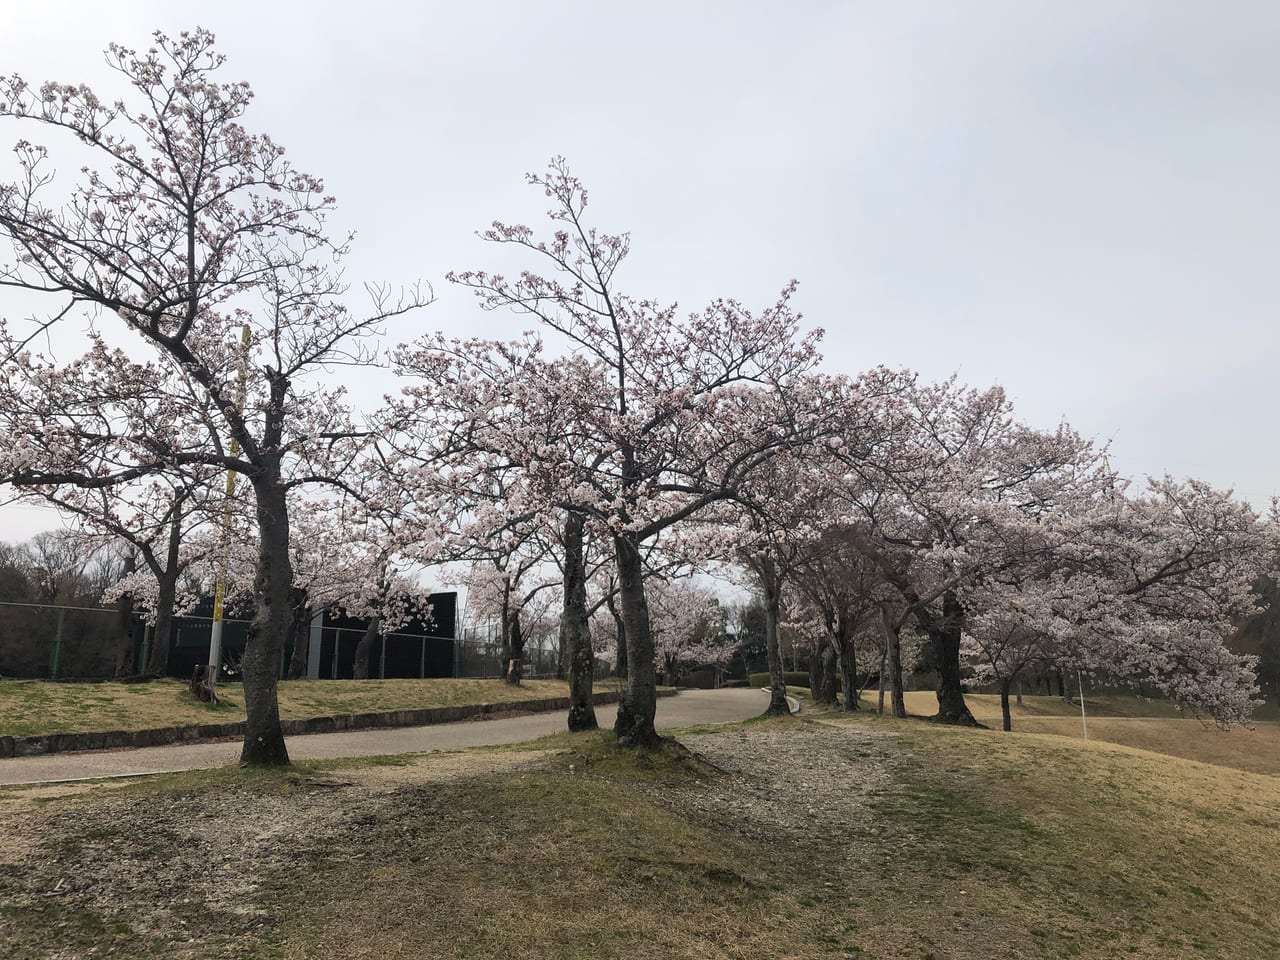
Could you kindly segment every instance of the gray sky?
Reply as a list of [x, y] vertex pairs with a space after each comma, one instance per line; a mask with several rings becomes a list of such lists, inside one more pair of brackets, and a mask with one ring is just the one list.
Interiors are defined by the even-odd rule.
[[[1271, 379], [1280, 349], [1280, 226], [1280, 5], [1272, 2], [907, 2], [523, 3], [77, 2], [0, 0], [0, 69], [31, 80], [86, 81], [110, 98], [118, 94], [99, 53], [109, 40], [145, 47], [151, 30], [209, 26], [227, 57], [226, 78], [249, 80], [258, 96], [248, 124], [286, 146], [299, 167], [324, 177], [340, 204], [339, 226], [358, 231], [349, 279], [432, 282], [439, 303], [392, 330], [397, 342], [429, 329], [504, 335], [520, 324], [479, 312], [468, 295], [443, 283], [446, 271], [492, 263], [492, 254], [472, 233], [495, 217], [540, 226], [546, 199], [523, 184], [523, 174], [562, 152], [590, 190], [597, 223], [633, 234], [633, 256], [622, 284], [629, 292], [694, 309], [714, 295], [764, 306], [792, 275], [801, 280], [798, 302], [810, 323], [827, 328], [827, 367], [851, 372], [879, 363], [1008, 388], [1025, 420], [1048, 427], [1063, 416], [1084, 433], [1113, 443], [1113, 464], [1132, 476], [1168, 471], [1234, 487], [1261, 508], [1279, 487]], [[0, 509], [0, 539], [15, 539], [57, 522], [49, 512]], [[0, 316], [26, 311], [0, 293]], [[18, 135], [0, 122], [4, 151]]]

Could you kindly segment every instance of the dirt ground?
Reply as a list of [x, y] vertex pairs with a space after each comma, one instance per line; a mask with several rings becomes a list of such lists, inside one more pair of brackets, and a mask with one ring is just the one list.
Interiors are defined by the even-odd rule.
[[[354, 763], [263, 778], [232, 771], [197, 771], [153, 781], [63, 785], [0, 790], [0, 941], [15, 947], [17, 959], [152, 955], [176, 958], [224, 958], [295, 953], [279, 936], [279, 919], [270, 912], [281, 886], [305, 884], [306, 865], [323, 858], [327, 870], [341, 869], [341, 861], [368, 862], [373, 851], [391, 849], [400, 823], [407, 838], [420, 818], [422, 787], [573, 763], [573, 750], [508, 748], [400, 758], [370, 765]], [[877, 834], [866, 795], [887, 782], [892, 739], [882, 731], [843, 730], [838, 737], [816, 725], [796, 723], [689, 736], [684, 741], [707, 766], [707, 778], [636, 780], [627, 785], [656, 804], [749, 844], [785, 842], [793, 849], [820, 849], [834, 828], [850, 838]], [[328, 949], [356, 950], [362, 932], [352, 929], [354, 940]], [[856, 782], [847, 777], [852, 764], [860, 771]], [[593, 775], [579, 760], [578, 775]]]
[[[226, 770], [225, 783], [209, 782], [207, 772], [170, 778], [163, 788], [123, 781], [0, 790], [0, 941], [18, 949], [16, 956], [63, 960], [83, 956], [132, 956], [141, 943], [167, 957], [241, 957], [275, 927], [276, 919], [260, 907], [263, 881], [283, 882], [314, 852], [338, 845], [358, 850], [360, 824], [376, 818], [393, 819], [394, 795], [414, 786], [518, 770], [545, 758], [546, 750], [442, 753], [401, 763], [298, 772], [265, 780]], [[47, 915], [56, 918], [50, 928], [41, 921]]]

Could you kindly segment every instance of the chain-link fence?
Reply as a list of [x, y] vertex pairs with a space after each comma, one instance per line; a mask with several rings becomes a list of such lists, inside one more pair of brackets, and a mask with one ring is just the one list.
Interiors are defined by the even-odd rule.
[[10, 602], [0, 601], [0, 677], [49, 679], [101, 679], [138, 673], [145, 660], [145, 647], [150, 638], [149, 630], [139, 619], [114, 609]]
[[[392, 633], [370, 637], [365, 660], [367, 677], [387, 679], [449, 677], [456, 676], [455, 649], [453, 638], [414, 634]], [[316, 661], [310, 664], [309, 675], [319, 679], [349, 679], [355, 677], [361, 642], [366, 639], [366, 630], [323, 625], [318, 637], [313, 637], [311, 655]]]
[[[152, 628], [140, 617], [113, 609], [0, 601], [0, 678], [99, 680], [145, 674], [154, 640]], [[484, 675], [459, 672], [459, 650], [451, 637], [394, 633], [373, 638], [367, 652], [367, 675], [371, 678], [412, 678]], [[296, 642], [302, 645], [298, 655], [307, 666], [302, 675], [322, 679], [349, 679], [354, 676], [360, 644], [367, 634], [364, 628], [341, 627], [319, 613], [296, 639], [291, 627], [281, 654], [280, 677], [287, 677]], [[166, 673], [178, 677], [190, 677], [194, 666], [208, 663], [213, 621], [211, 617], [190, 613], [173, 618]], [[237, 677], [249, 626], [248, 619], [229, 617], [223, 619], [223, 680]], [[500, 655], [491, 656], [488, 675], [495, 676]]]
[[[456, 676], [467, 678], [492, 678], [504, 676], [505, 672], [501, 641], [493, 629], [481, 628], [463, 630], [463, 637], [458, 643], [457, 670]], [[526, 678], [539, 678], [554, 677], [558, 670], [559, 653], [558, 638], [557, 634], [534, 635], [526, 639], [522, 664], [522, 675]]]

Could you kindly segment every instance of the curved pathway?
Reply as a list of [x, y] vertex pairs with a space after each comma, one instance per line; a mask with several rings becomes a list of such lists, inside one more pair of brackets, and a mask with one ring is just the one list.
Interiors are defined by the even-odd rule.
[[[474, 720], [417, 727], [352, 731], [287, 738], [290, 756], [295, 760], [324, 759], [422, 752], [522, 742], [565, 730], [567, 710], [491, 720]], [[217, 767], [238, 762], [240, 741], [228, 742], [181, 744], [132, 750], [67, 753], [0, 760], [0, 786], [130, 776]], [[760, 691], [736, 688], [720, 690], [689, 690], [659, 700], [655, 725], [662, 729], [746, 719], [762, 712], [769, 700]], [[602, 728], [613, 725], [617, 705], [597, 706], [596, 713]]]

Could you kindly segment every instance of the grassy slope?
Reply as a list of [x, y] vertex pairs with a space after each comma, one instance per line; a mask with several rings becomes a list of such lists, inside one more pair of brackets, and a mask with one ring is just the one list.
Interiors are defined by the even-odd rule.
[[[1280, 774], [1280, 725], [1273, 717], [1274, 711], [1263, 711], [1253, 729], [1237, 727], [1227, 731], [1178, 711], [1170, 702], [1145, 700], [1126, 695], [1108, 695], [1085, 698], [1089, 740], [1107, 742], [1254, 772]], [[1013, 732], [1051, 734], [1083, 739], [1079, 703], [1067, 703], [1057, 697], [1027, 696], [1022, 706], [1012, 707]], [[976, 719], [998, 730], [1001, 720], [998, 695], [968, 694], [965, 699]], [[909, 715], [928, 716], [936, 711], [936, 698], [931, 692], [908, 692], [905, 697]]]
[[[223, 702], [213, 707], [194, 700], [188, 693], [187, 685], [175, 679], [137, 684], [97, 683], [52, 683], [36, 681], [0, 681], [0, 735], [27, 735], [67, 732], [140, 729], [194, 723], [244, 719], [242, 688], [237, 684], [220, 687]], [[513, 688], [497, 680], [436, 680], [284, 681], [279, 686], [281, 716], [289, 718], [420, 708], [486, 702], [507, 702], [567, 695], [567, 683], [533, 679]]]
[[394, 844], [373, 840], [383, 850], [373, 874], [346, 868], [320, 886], [340, 890], [363, 877], [367, 896], [306, 902], [285, 938], [284, 956], [593, 958], [840, 957], [919, 958], [1021, 957], [1272, 958], [1280, 954], [1280, 923], [1273, 894], [1280, 880], [1279, 780], [1111, 746], [857, 719], [893, 741], [892, 775], [869, 795], [873, 829], [850, 837], [814, 822], [815, 843], [768, 845], [683, 813], [647, 778], [617, 770], [586, 777], [566, 773], [566, 762], [515, 781], [472, 781], [432, 792], [423, 813], [444, 818], [442, 827]]
[[[277, 920], [274, 933], [251, 933], [252, 955], [261, 958], [620, 958], [880, 958], [884, 960], [1063, 957], [1264, 960], [1280, 956], [1280, 824], [1280, 779], [1107, 744], [861, 717], [827, 724], [771, 720], [688, 742], [708, 750], [715, 736], [742, 737], [745, 750], [777, 743], [778, 730], [803, 747], [776, 758], [795, 769], [775, 785], [728, 777], [677, 756], [636, 764], [609, 748], [604, 737], [562, 735], [544, 745], [564, 750], [536, 769], [422, 785], [407, 781], [384, 802], [358, 804], [343, 834], [310, 843], [262, 879], [252, 903]], [[0, 936], [11, 936], [19, 958], [39, 956], [65, 911], [63, 943], [83, 948], [110, 930], [128, 955], [187, 956], [186, 948], [129, 925], [129, 915], [100, 914], [53, 899], [39, 916], [0, 913]], [[776, 793], [812, 830], [783, 844], [689, 801], [723, 790]], [[276, 790], [274, 778], [219, 771], [133, 785], [128, 792], [164, 798]], [[804, 781], [815, 763], [850, 783], [850, 809], [810, 808]], [[60, 836], [51, 851], [76, 850], [77, 837]], [[443, 763], [439, 754], [412, 763]]]

